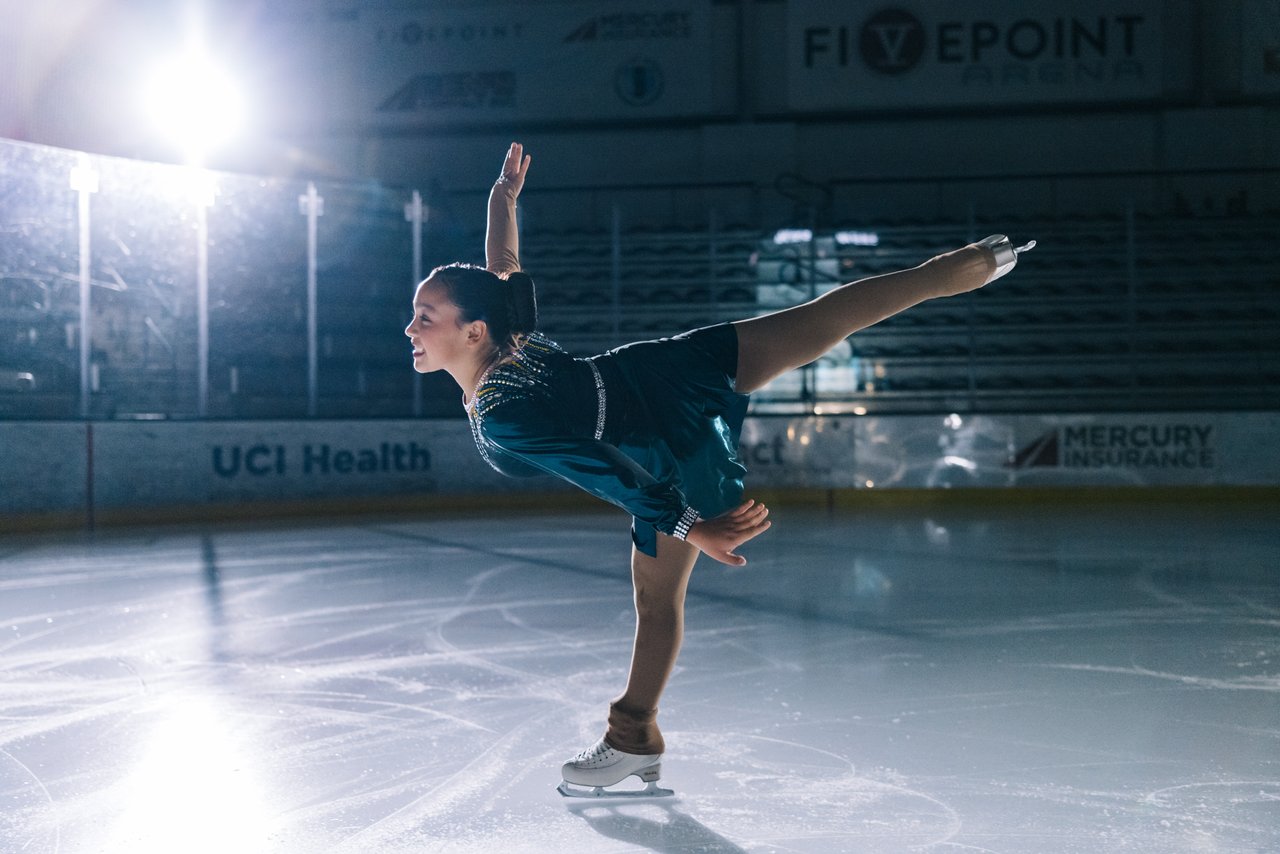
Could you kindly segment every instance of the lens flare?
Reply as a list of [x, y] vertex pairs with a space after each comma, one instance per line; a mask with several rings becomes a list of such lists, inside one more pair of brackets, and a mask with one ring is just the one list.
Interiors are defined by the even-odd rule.
[[208, 152], [225, 144], [239, 133], [244, 120], [245, 104], [234, 78], [203, 52], [192, 51], [158, 66], [145, 89], [146, 108], [157, 131], [180, 148], [187, 162], [200, 165]]

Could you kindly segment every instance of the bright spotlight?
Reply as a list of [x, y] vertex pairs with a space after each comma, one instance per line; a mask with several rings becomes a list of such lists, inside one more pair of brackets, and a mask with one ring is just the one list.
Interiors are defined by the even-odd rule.
[[188, 163], [201, 164], [207, 152], [227, 142], [239, 132], [243, 119], [244, 104], [233, 79], [202, 52], [191, 52], [158, 67], [147, 88], [146, 100], [148, 111], [157, 130], [179, 147]]

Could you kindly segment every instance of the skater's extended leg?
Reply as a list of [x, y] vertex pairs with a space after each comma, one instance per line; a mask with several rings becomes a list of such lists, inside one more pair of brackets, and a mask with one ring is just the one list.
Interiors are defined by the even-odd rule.
[[632, 575], [637, 623], [630, 669], [626, 691], [612, 703], [606, 740], [621, 750], [634, 753], [662, 753], [662, 739], [654, 719], [660, 697], [672, 672], [683, 638], [684, 604], [688, 583], [699, 552], [694, 546], [674, 538], [659, 534], [656, 558], [632, 549]]
[[853, 281], [801, 305], [734, 323], [738, 336], [737, 392], [752, 393], [778, 376], [816, 360], [854, 332], [892, 316], [927, 299], [961, 293], [981, 287], [996, 270], [995, 257], [990, 250], [972, 245], [935, 257], [914, 268]]

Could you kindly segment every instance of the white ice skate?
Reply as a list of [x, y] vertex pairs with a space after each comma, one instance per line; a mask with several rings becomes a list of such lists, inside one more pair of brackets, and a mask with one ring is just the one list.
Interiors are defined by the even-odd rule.
[[[675, 795], [672, 790], [658, 787], [656, 783], [660, 778], [662, 754], [644, 755], [629, 754], [614, 749], [601, 738], [596, 744], [580, 753], [562, 766], [562, 782], [557, 790], [565, 797], [594, 798], [645, 797], [662, 797]], [[636, 776], [647, 785], [644, 789], [632, 790], [607, 789], [629, 776]]]
[[1020, 247], [1013, 247], [1007, 235], [996, 234], [979, 241], [977, 245], [991, 249], [995, 257], [997, 269], [987, 281], [989, 283], [998, 279], [1012, 270], [1016, 264], [1020, 254], [1036, 247], [1036, 241], [1032, 240]]

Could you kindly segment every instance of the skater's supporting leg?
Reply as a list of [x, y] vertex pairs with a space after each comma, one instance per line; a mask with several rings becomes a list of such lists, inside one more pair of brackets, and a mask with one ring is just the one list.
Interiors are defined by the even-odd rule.
[[981, 287], [997, 269], [992, 251], [972, 245], [936, 257], [914, 268], [850, 282], [802, 305], [734, 323], [738, 336], [737, 392], [748, 393], [755, 391], [778, 376], [816, 360], [854, 332], [892, 316], [927, 299], [961, 293]]
[[673, 669], [683, 639], [684, 603], [689, 579], [699, 551], [689, 543], [659, 534], [656, 558], [633, 549], [632, 574], [637, 622], [630, 670], [626, 690], [613, 704], [606, 739], [620, 750], [637, 753], [661, 753], [663, 749], [661, 737], [653, 718], [658, 702]]

